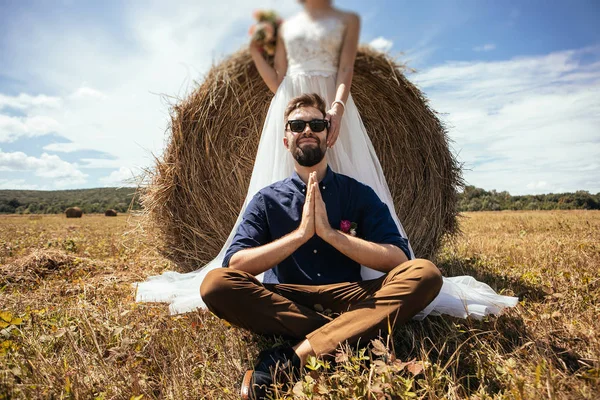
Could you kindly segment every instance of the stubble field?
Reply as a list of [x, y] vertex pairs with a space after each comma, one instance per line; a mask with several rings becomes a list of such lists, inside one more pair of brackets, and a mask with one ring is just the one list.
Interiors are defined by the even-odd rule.
[[[76, 219], [50, 216], [0, 216], [0, 398], [55, 399], [192, 399], [236, 399], [240, 376], [260, 350], [280, 340], [260, 337], [230, 326], [204, 311], [169, 317], [165, 304], [135, 304], [132, 283], [176, 267], [159, 255], [153, 242], [135, 229], [136, 217], [109, 218], [93, 214]], [[503, 294], [519, 296], [520, 304], [499, 317], [489, 317], [481, 321], [434, 316], [399, 328], [390, 341], [386, 339], [362, 349], [346, 349], [333, 360], [313, 360], [311, 367], [297, 384], [279, 387], [273, 398], [366, 399], [423, 398], [429, 399], [464, 398], [533, 399], [600, 398], [600, 212], [571, 211], [563, 212], [487, 212], [463, 214], [461, 221], [462, 235], [446, 243], [436, 262], [446, 276], [470, 274]]]

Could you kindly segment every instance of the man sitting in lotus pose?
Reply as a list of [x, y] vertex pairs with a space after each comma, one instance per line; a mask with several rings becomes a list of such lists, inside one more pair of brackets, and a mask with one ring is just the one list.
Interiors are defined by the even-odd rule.
[[[297, 373], [310, 355], [320, 356], [334, 353], [339, 344], [347, 341], [353, 343], [376, 336], [382, 329], [406, 322], [423, 309], [436, 297], [442, 285], [442, 277], [437, 267], [429, 261], [421, 259], [410, 260], [408, 241], [400, 235], [388, 208], [371, 188], [349, 177], [332, 172], [326, 160], [328, 126], [324, 102], [317, 94], [306, 94], [290, 100], [285, 112], [285, 133], [283, 143], [295, 161], [295, 171], [292, 176], [262, 189], [254, 197], [248, 206], [221, 268], [210, 271], [199, 288], [204, 302], [213, 313], [235, 325], [257, 333], [281, 335], [299, 340], [294, 347], [273, 349], [262, 352], [255, 367], [247, 371], [242, 380], [242, 399], [262, 399], [273, 381], [275, 369], [284, 369]], [[361, 265], [386, 273], [378, 279], [361, 280]], [[266, 271], [277, 279], [278, 283], [261, 283], [254, 277]], [[339, 315], [333, 318], [319, 311], [329, 309]]]

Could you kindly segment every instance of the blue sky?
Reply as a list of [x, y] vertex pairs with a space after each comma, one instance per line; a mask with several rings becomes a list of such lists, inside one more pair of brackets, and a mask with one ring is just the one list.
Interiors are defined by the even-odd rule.
[[[160, 1], [22, 1], [0, 0], [0, 189], [58, 189], [125, 185], [144, 168], [152, 167], [153, 154], [160, 155], [165, 145], [169, 102], [187, 95], [213, 64], [245, 44], [253, 9], [274, 8], [283, 16], [291, 16], [301, 8], [294, 0]], [[362, 18], [361, 41], [386, 51], [417, 70], [408, 77], [424, 92], [449, 128], [453, 151], [464, 165], [466, 183], [487, 189], [507, 190], [514, 194], [559, 192], [581, 190], [600, 193], [600, 28], [600, 2], [595, 0], [491, 1], [339, 1], [334, 2], [338, 7], [358, 12]]]

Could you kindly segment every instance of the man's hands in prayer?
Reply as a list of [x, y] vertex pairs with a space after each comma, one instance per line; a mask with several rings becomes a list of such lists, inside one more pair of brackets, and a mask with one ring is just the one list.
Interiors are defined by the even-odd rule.
[[315, 209], [315, 233], [324, 240], [327, 241], [327, 237], [334, 231], [329, 222], [326, 207], [319, 188], [318, 182], [314, 182], [313, 185], [314, 209]]
[[305, 243], [307, 241], [316, 234], [326, 241], [326, 237], [332, 233], [333, 229], [329, 223], [325, 204], [321, 195], [316, 176], [316, 172], [309, 174], [309, 179], [306, 188], [307, 192], [303, 209], [302, 220], [298, 229], [300, 236]]
[[298, 229], [300, 240], [302, 244], [309, 240], [315, 234], [345, 255], [358, 263], [385, 273], [409, 259], [400, 248], [391, 244], [379, 244], [367, 241], [360, 238], [345, 234], [331, 227], [329, 222], [325, 203], [322, 197], [316, 175], [316, 171], [310, 174], [306, 189], [307, 193], [303, 210], [302, 220]]
[[306, 192], [305, 203], [303, 208], [302, 219], [298, 231], [303, 241], [304, 242], [308, 241], [315, 233], [315, 209], [314, 205], [315, 201], [314, 194], [314, 184], [316, 180], [316, 172], [312, 172], [309, 176], [308, 183], [306, 187]]

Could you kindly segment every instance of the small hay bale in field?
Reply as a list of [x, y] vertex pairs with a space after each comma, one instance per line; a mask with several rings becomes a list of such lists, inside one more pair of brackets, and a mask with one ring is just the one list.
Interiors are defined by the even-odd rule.
[[[262, 127], [272, 95], [259, 76], [247, 50], [242, 50], [213, 67], [196, 90], [172, 108], [169, 142], [164, 153], [150, 173], [151, 182], [142, 193], [141, 200], [145, 210], [145, 221], [162, 239], [164, 254], [180, 265], [181, 270], [195, 270], [217, 255], [231, 230], [245, 198]], [[442, 236], [457, 231], [457, 189], [462, 183], [459, 165], [450, 151], [446, 131], [436, 114], [428, 105], [426, 98], [402, 73], [403, 68], [387, 55], [364, 47], [359, 50], [355, 65], [352, 93], [383, 168], [398, 213], [418, 257], [432, 258], [441, 244]]]
[[66, 209], [65, 212], [67, 218], [81, 218], [83, 214], [83, 211], [78, 207], [70, 207]]
[[113, 209], [108, 209], [110, 210], [106, 210], [104, 215], [107, 216], [112, 217], [116, 217], [117, 215], [117, 211]]
[[13, 262], [0, 267], [3, 277], [2, 281], [15, 283], [24, 282], [31, 282], [38, 281], [50, 275], [72, 268], [76, 263], [77, 257], [58, 250], [35, 250], [33, 253], [18, 259]]

